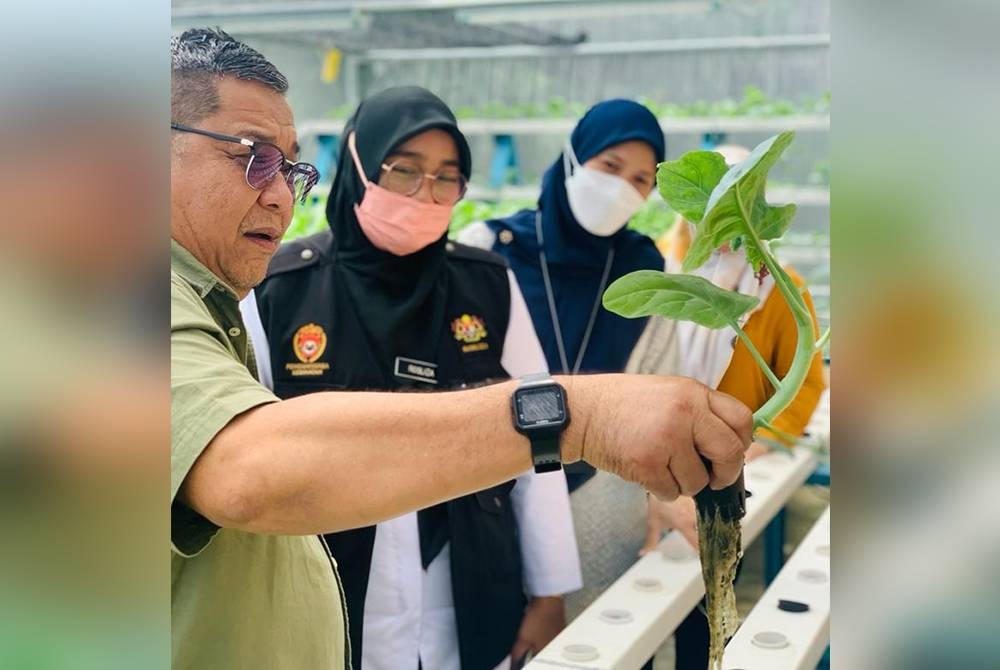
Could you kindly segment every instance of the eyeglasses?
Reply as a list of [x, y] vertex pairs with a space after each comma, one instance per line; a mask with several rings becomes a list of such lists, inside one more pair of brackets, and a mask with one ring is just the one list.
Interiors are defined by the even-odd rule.
[[282, 173], [293, 195], [294, 200], [303, 205], [306, 197], [319, 180], [319, 173], [316, 167], [308, 163], [302, 162], [294, 163], [288, 160], [280, 148], [271, 143], [256, 141], [195, 128], [172, 122], [170, 129], [202, 135], [218, 140], [236, 143], [249, 147], [250, 155], [245, 174], [247, 184], [254, 190], [262, 190], [277, 174]]
[[457, 172], [448, 172], [432, 175], [424, 173], [418, 165], [404, 159], [381, 165], [382, 170], [386, 172], [384, 181], [380, 184], [387, 189], [406, 196], [411, 196], [417, 193], [422, 186], [424, 179], [431, 179], [431, 194], [434, 201], [442, 205], [453, 205], [463, 197], [467, 188], [467, 183], [463, 175]]

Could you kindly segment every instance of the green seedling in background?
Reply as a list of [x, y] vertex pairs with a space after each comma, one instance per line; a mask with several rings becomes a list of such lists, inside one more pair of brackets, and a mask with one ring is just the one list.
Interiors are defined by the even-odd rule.
[[[774, 257], [768, 243], [784, 235], [796, 211], [795, 205], [771, 206], [765, 200], [766, 175], [792, 141], [795, 133], [785, 132], [760, 143], [744, 161], [728, 169], [721, 154], [710, 151], [691, 151], [677, 160], [659, 164], [657, 174], [658, 191], [671, 208], [696, 225], [696, 231], [682, 265], [684, 273], [700, 268], [720, 246], [742, 247], [755, 272], [767, 271], [774, 278], [775, 287], [791, 309], [797, 330], [798, 342], [792, 363], [784, 378], [779, 380], [740, 326], [739, 320], [759, 303], [757, 298], [718, 288], [701, 277], [652, 271], [636, 271], [617, 280], [604, 293], [603, 304], [610, 311], [630, 319], [655, 315], [677, 320], [688, 320], [713, 329], [729, 326], [737, 333], [775, 390], [771, 398], [754, 413], [754, 427], [773, 429], [772, 420], [791, 403], [801, 388], [814, 355], [823, 348], [829, 336], [829, 330], [817, 341], [810, 313], [801, 292]], [[711, 632], [709, 667], [721, 667], [724, 644], [736, 630], [738, 620], [732, 583], [741, 551], [740, 514], [727, 514], [724, 505], [708, 503], [718, 496], [703, 497], [696, 495], [700, 548]], [[742, 496], [742, 481], [737, 486], [736, 497]]]

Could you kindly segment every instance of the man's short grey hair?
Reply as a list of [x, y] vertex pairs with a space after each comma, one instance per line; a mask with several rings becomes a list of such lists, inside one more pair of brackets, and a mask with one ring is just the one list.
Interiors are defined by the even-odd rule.
[[220, 29], [197, 28], [187, 30], [171, 39], [171, 121], [188, 124], [196, 122], [217, 112], [219, 104], [217, 81], [224, 76], [258, 82], [284, 95], [288, 88], [288, 82], [285, 76], [259, 52], [234, 38]]

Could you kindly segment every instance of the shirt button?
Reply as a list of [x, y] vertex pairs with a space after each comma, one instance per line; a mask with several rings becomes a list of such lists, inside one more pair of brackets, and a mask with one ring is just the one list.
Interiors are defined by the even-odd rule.
[[300, 256], [303, 260], [310, 260], [314, 255], [313, 250], [309, 249], [305, 249], [301, 251]]
[[499, 239], [501, 243], [505, 244], [510, 244], [513, 240], [513, 234], [510, 230], [504, 229], [499, 234]]
[[496, 507], [500, 508], [502, 507], [502, 503], [499, 497], [495, 495], [494, 500], [493, 498]]
[[233, 337], [237, 337], [241, 335], [241, 329], [237, 327], [233, 327], [228, 330], [228, 332], [229, 336]]

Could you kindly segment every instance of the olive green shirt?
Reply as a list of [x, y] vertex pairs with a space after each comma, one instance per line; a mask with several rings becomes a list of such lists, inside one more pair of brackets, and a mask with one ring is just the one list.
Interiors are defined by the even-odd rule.
[[218, 432], [236, 416], [256, 406], [279, 400], [256, 380], [256, 369], [235, 293], [176, 242], [172, 240], [171, 263], [171, 531], [172, 667], [184, 670], [350, 668], [342, 592], [333, 563], [321, 540], [315, 536], [276, 536], [221, 529], [177, 500], [178, 491], [192, 465]]

